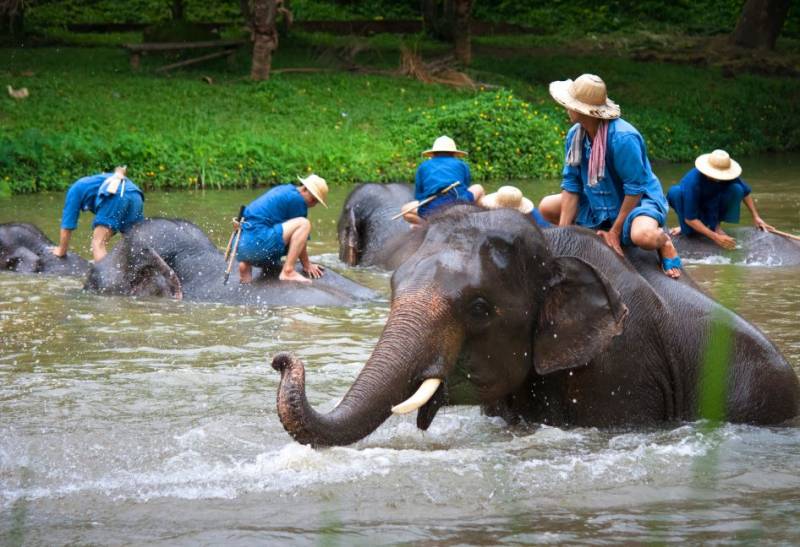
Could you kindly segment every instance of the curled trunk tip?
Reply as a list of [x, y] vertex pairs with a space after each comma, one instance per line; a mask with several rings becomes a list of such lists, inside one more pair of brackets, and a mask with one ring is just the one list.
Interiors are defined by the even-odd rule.
[[296, 357], [292, 354], [288, 352], [281, 352], [274, 356], [271, 365], [273, 369], [282, 373], [286, 370], [292, 368], [299, 363]]

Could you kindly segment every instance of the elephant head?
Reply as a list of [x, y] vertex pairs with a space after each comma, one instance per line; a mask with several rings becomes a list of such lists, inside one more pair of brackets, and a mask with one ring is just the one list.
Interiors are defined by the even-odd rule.
[[513, 210], [485, 210], [459, 204], [432, 218], [425, 229], [413, 230], [411, 238], [417, 242], [416, 251], [393, 273], [391, 307], [388, 320], [374, 351], [341, 403], [324, 416], [310, 408], [306, 399], [303, 364], [289, 353], [278, 354], [271, 363], [282, 375], [278, 393], [278, 413], [286, 430], [299, 442], [318, 446], [350, 444], [368, 435], [393, 413], [417, 412], [417, 427], [427, 429], [442, 404], [479, 404], [491, 406], [516, 391], [532, 374], [545, 375], [564, 369], [586, 365], [620, 333], [627, 310], [617, 292], [595, 268], [575, 257], [553, 257], [539, 229], [525, 216]]
[[155, 250], [148, 246], [131, 245], [128, 241], [123, 240], [102, 260], [93, 266], [88, 275], [84, 288], [99, 293], [146, 297], [167, 297], [182, 300], [182, 289], [180, 280], [175, 272]]

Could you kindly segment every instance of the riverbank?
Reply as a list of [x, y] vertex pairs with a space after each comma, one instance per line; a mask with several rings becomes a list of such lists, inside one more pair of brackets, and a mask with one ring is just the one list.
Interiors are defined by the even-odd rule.
[[[147, 188], [216, 188], [257, 186], [294, 179], [295, 175], [316, 170], [333, 182], [411, 180], [421, 152], [440, 133], [449, 133], [468, 151], [475, 179], [492, 181], [557, 176], [563, 157], [563, 136], [569, 125], [564, 114], [547, 95], [547, 82], [592, 71], [605, 77], [612, 97], [622, 105], [624, 117], [642, 130], [654, 160], [687, 161], [703, 151], [721, 146], [736, 156], [800, 148], [800, 107], [794, 99], [800, 92], [798, 80], [747, 75], [724, 77], [718, 69], [636, 61], [620, 56], [542, 47], [504, 48], [494, 40], [476, 43], [474, 64], [467, 74], [480, 83], [474, 88], [427, 84], [391, 73], [400, 63], [400, 45], [408, 46], [427, 60], [445, 52], [442, 46], [422, 38], [381, 35], [358, 39], [316, 34], [295, 33], [281, 42], [273, 67], [278, 71], [269, 82], [247, 82], [247, 51], [241, 51], [233, 64], [213, 63], [161, 77], [152, 70], [170, 60], [146, 57], [141, 73], [131, 73], [126, 52], [116, 47], [61, 47], [0, 50], [6, 62], [0, 72], [3, 82], [30, 90], [30, 98], [16, 102], [7, 96], [0, 101], [0, 115], [5, 131], [0, 137], [0, 193], [16, 193], [63, 189], [77, 177], [120, 163], [128, 163], [131, 176]], [[359, 73], [341, 71], [345, 58], [365, 70]], [[290, 67], [320, 72], [279, 72]]]

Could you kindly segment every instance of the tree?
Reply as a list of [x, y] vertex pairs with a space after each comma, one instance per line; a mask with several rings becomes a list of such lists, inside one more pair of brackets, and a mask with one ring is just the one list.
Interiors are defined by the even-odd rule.
[[471, 45], [470, 22], [473, 0], [422, 0], [423, 25], [426, 31], [436, 38], [452, 42], [454, 46], [454, 53], [457, 60], [464, 65], [469, 65], [471, 61]]
[[24, 15], [25, 9], [29, 0], [0, 0], [0, 36], [7, 33], [14, 39], [21, 38], [24, 31]]
[[250, 29], [253, 42], [253, 49], [251, 71], [251, 79], [258, 81], [269, 79], [271, 67], [272, 54], [278, 48], [278, 34], [276, 23], [278, 16], [282, 15], [287, 21], [291, 21], [291, 12], [284, 5], [284, 0], [240, 0], [242, 11]]
[[743, 7], [736, 27], [731, 37], [733, 43], [738, 46], [753, 49], [765, 49], [770, 50], [774, 49], [775, 44], [788, 13], [790, 0], [747, 0]]

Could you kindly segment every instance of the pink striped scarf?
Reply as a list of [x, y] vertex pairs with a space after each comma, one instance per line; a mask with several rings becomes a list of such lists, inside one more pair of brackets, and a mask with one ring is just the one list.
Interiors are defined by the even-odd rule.
[[[589, 186], [595, 186], [599, 179], [603, 178], [605, 171], [605, 158], [607, 146], [608, 125], [608, 121], [602, 120], [599, 125], [595, 137], [592, 142], [591, 152], [588, 164], [588, 182]], [[566, 161], [568, 165], [580, 167], [582, 159], [583, 141], [586, 134], [585, 129], [581, 126], [574, 133], [567, 156]]]

